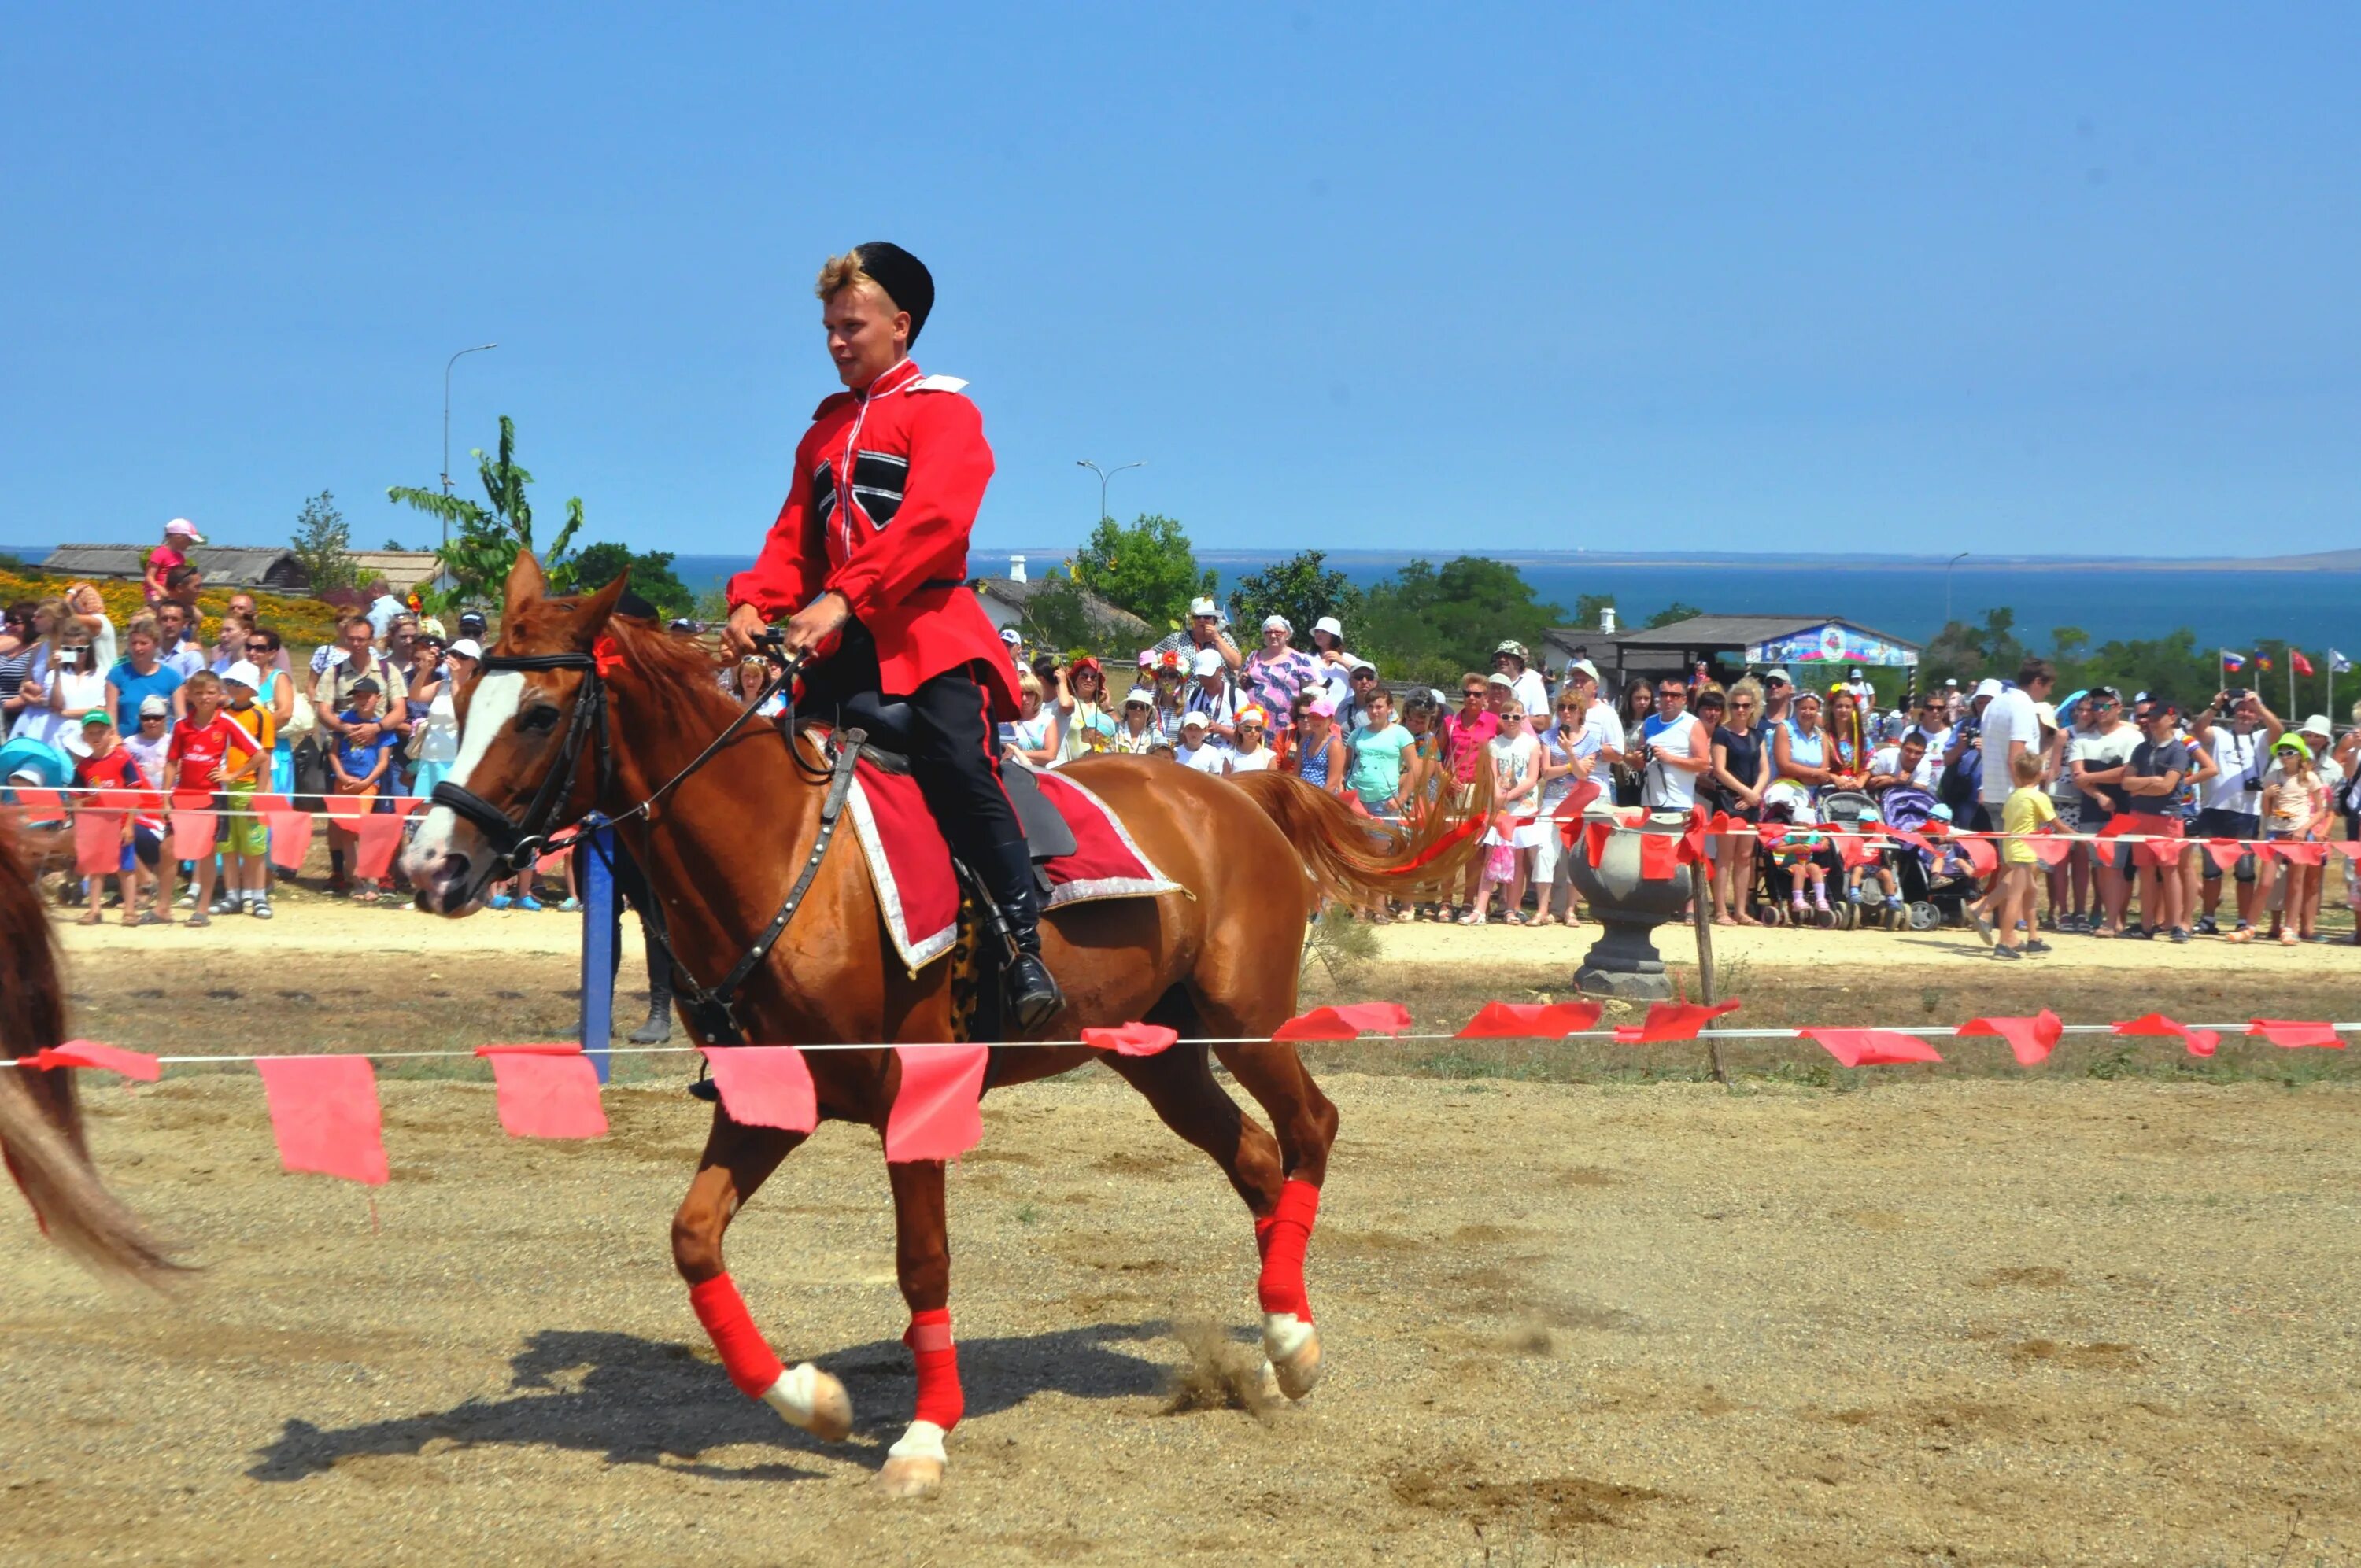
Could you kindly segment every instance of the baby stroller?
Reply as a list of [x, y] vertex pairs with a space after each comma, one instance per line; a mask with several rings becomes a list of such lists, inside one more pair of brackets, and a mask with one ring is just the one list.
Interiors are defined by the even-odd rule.
[[[1765, 839], [1763, 852], [1757, 857], [1761, 887], [1760, 918], [1772, 925], [1812, 924], [1821, 928], [1834, 928], [1839, 917], [1826, 899], [1826, 879], [1830, 875], [1841, 876], [1841, 867], [1806, 791], [1789, 781], [1774, 783], [1765, 795], [1762, 821], [1765, 828], [1787, 828], [1787, 833]], [[1808, 884], [1816, 891], [1812, 902], [1799, 905], [1803, 888]]]
[[[1863, 792], [1844, 790], [1826, 793], [1818, 804], [1819, 817], [1834, 834], [1873, 835], [1884, 824], [1878, 802]], [[1889, 931], [1906, 916], [1904, 910], [1884, 905], [1858, 902], [1849, 895], [1836, 905], [1837, 926], [1852, 930], [1872, 921]], [[1872, 864], [1883, 872], [1893, 872], [1895, 857], [1894, 845], [1878, 850]], [[1836, 856], [1845, 881], [1850, 883], [1850, 867], [1840, 847]]]
[[[1949, 846], [1937, 839], [1932, 851], [1901, 845], [1894, 857], [1909, 928], [1916, 932], [1964, 922], [1963, 908], [1980, 894], [1973, 870]], [[1931, 824], [1949, 828], [1951, 809], [1938, 803], [1931, 792], [1912, 784], [1896, 784], [1883, 793], [1883, 812], [1886, 824], [1896, 830], [1924, 832]]]

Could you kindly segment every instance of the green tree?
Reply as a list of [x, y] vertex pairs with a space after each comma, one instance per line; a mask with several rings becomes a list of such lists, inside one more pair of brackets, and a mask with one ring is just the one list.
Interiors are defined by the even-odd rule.
[[1605, 612], [1616, 609], [1615, 596], [1610, 594], [1579, 594], [1570, 624], [1577, 629], [1587, 630], [1602, 630], [1605, 623]]
[[1230, 596], [1231, 617], [1237, 627], [1254, 629], [1271, 614], [1284, 615], [1294, 629], [1296, 645], [1309, 650], [1311, 627], [1322, 617], [1332, 616], [1349, 625], [1356, 622], [1363, 598], [1342, 573], [1324, 567], [1325, 553], [1310, 550], [1241, 578]]
[[1657, 629], [1698, 617], [1706, 613], [1700, 609], [1676, 599], [1647, 619], [1644, 624], [1647, 629]]
[[350, 552], [349, 526], [335, 502], [332, 491], [324, 490], [305, 500], [299, 513], [296, 530], [291, 540], [291, 550], [302, 566], [313, 594], [357, 587], [357, 568]]
[[1508, 639], [1533, 646], [1548, 626], [1564, 623], [1565, 612], [1558, 605], [1536, 601], [1532, 587], [1513, 565], [1485, 557], [1461, 556], [1438, 568], [1420, 558], [1366, 591], [1360, 619], [1364, 630], [1353, 644], [1369, 654], [1386, 676], [1447, 685], [1464, 671], [1488, 669], [1496, 644]]
[[[449, 591], [426, 595], [431, 609], [438, 611], [496, 602], [520, 552], [534, 549], [532, 508], [527, 491], [533, 477], [514, 461], [515, 430], [511, 417], [502, 414], [496, 458], [473, 449], [489, 505], [426, 488], [390, 487], [389, 501], [410, 507], [448, 524], [453, 533], [449, 543], [436, 552], [440, 565], [455, 582]], [[577, 496], [566, 501], [566, 521], [539, 557], [552, 591], [571, 592], [575, 586], [569, 547], [583, 523], [583, 503]]]
[[1038, 582], [1031, 593], [1017, 629], [1029, 646], [1069, 653], [1084, 651], [1104, 653], [1104, 632], [1094, 623], [1080, 588], [1066, 572], [1054, 570]]
[[2014, 609], [2004, 607], [1986, 610], [1983, 626], [1975, 628], [1956, 620], [1947, 623], [1922, 652], [1918, 681], [1920, 690], [1940, 685], [1947, 677], [1960, 680], [1965, 685], [1988, 675], [2011, 680], [2028, 652], [2014, 631]]
[[1213, 594], [1217, 576], [1212, 570], [1198, 568], [1190, 542], [1179, 521], [1158, 514], [1143, 514], [1128, 527], [1103, 518], [1071, 567], [1072, 578], [1082, 587], [1160, 629], [1174, 629], [1181, 623], [1192, 597]]
[[673, 571], [673, 552], [634, 552], [625, 545], [599, 541], [585, 547], [573, 555], [571, 586], [578, 592], [603, 587], [628, 570], [631, 590], [646, 600], [664, 617], [686, 616], [696, 605], [696, 597]]

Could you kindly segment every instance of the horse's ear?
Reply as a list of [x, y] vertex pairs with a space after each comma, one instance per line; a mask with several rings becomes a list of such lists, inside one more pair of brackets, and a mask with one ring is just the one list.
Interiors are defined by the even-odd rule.
[[575, 612], [571, 630], [573, 638], [577, 646], [587, 649], [606, 628], [628, 586], [628, 570], [579, 604]]
[[530, 551], [520, 550], [506, 581], [503, 622], [513, 623], [522, 609], [542, 598], [545, 591], [545, 581], [538, 562]]

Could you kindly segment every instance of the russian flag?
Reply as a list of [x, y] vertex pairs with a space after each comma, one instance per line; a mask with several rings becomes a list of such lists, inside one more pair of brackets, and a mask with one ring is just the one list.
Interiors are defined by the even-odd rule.
[[2298, 650], [2290, 648], [2289, 653], [2291, 667], [2295, 674], [2301, 677], [2312, 677], [2315, 673], [2314, 668], [2307, 658]]
[[2242, 670], [2246, 663], [2246, 655], [2224, 648], [2220, 652], [2221, 663], [2226, 671], [2235, 672]]

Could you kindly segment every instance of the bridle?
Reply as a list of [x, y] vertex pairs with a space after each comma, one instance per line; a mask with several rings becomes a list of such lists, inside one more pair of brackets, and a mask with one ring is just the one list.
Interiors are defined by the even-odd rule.
[[482, 673], [580, 670], [583, 674], [562, 742], [520, 819], [454, 781], [440, 782], [428, 797], [482, 831], [496, 855], [495, 866], [523, 875], [545, 854], [572, 848], [590, 832], [641, 818], [701, 768], [782, 690], [790, 694], [781, 728], [798, 769], [829, 781], [814, 844], [778, 913], [718, 986], [697, 984], [675, 952], [648, 867], [650, 898], [641, 912], [643, 924], [681, 981], [680, 996], [699, 1029], [714, 1044], [743, 1044], [745, 1036], [734, 1012], [737, 994], [766, 958], [799, 907], [816, 876], [849, 795], [863, 736], [850, 730], [825, 772], [805, 762], [796, 744], [792, 683], [807, 663], [805, 653], [782, 654], [782, 635], [774, 630], [755, 640], [773, 673], [765, 685], [697, 755], [639, 802], [612, 817], [594, 810], [558, 828], [550, 825], [576, 788], [585, 756], [595, 742], [600, 799], [613, 781], [609, 702], [601, 652], [487, 654], [478, 666]]

